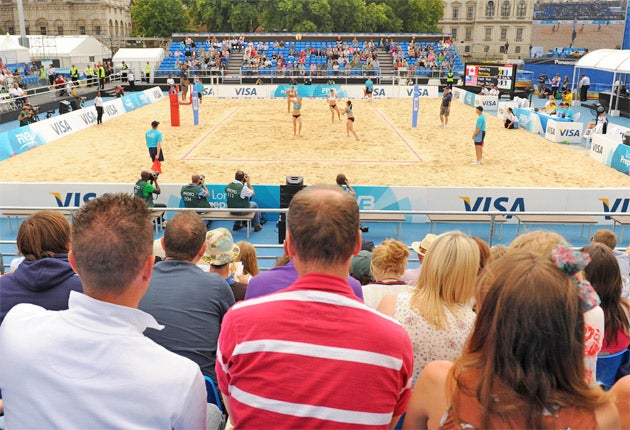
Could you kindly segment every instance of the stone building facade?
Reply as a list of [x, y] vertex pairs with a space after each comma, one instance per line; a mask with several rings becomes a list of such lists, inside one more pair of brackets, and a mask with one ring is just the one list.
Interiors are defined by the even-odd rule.
[[524, 58], [529, 56], [534, 5], [537, 0], [445, 0], [444, 5], [444, 15], [438, 24], [443, 33], [451, 33], [458, 50], [463, 57], [477, 60], [488, 59], [501, 59], [506, 55], [511, 58]]
[[[111, 38], [126, 37], [131, 35], [132, 26], [130, 10], [131, 0], [22, 0], [26, 31], [27, 35], [90, 35], [99, 38], [107, 37]], [[0, 0], [0, 28], [6, 34], [19, 34], [20, 30], [18, 13], [17, 0]]]

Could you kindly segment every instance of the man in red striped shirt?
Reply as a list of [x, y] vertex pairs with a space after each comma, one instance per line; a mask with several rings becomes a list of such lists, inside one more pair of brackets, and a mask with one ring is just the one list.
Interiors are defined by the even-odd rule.
[[359, 428], [382, 429], [393, 427], [405, 410], [409, 399], [413, 360], [412, 346], [407, 334], [398, 323], [366, 306], [357, 299], [347, 281], [351, 257], [360, 251], [359, 209], [353, 197], [337, 187], [315, 186], [300, 191], [292, 200], [288, 214], [288, 228], [285, 250], [293, 259], [300, 278], [288, 288], [277, 293], [238, 303], [225, 315], [219, 340], [216, 369], [218, 384], [235, 428]]

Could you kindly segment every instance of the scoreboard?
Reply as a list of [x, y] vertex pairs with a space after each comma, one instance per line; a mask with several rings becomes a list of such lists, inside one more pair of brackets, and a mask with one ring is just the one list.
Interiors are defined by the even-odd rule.
[[513, 92], [516, 78], [516, 64], [471, 63], [466, 63], [465, 68], [465, 78], [464, 85], [470, 87], [475, 87], [479, 88], [484, 87], [497, 86], [499, 90]]

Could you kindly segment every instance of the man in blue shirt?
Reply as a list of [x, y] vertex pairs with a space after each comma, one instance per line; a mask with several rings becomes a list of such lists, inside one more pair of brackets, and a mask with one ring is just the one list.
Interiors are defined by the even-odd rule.
[[478, 116], [475, 129], [472, 135], [472, 137], [475, 146], [476, 160], [471, 163], [473, 165], [479, 165], [483, 163], [482, 153], [483, 147], [486, 131], [486, 120], [484, 115], [482, 106], [476, 106], [475, 112]]
[[365, 83], [365, 94], [367, 97], [370, 102], [372, 100], [373, 86], [373, 82], [370, 77], [368, 77]]
[[162, 133], [156, 129], [160, 123], [157, 121], [152, 121], [150, 130], [146, 132], [145, 139], [146, 137], [146, 144], [152, 161], [159, 160], [160, 162], [164, 161], [163, 153], [162, 148]]

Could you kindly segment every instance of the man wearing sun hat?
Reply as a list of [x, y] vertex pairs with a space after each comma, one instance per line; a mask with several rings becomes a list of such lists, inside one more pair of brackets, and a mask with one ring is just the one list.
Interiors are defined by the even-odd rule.
[[427, 251], [438, 236], [429, 232], [421, 241], [412, 242], [411, 247], [417, 253], [420, 264], [417, 268], [407, 269], [400, 279], [410, 285], [415, 285], [420, 273], [421, 267], [422, 262], [425, 256]]
[[207, 232], [206, 237], [206, 250], [202, 262], [210, 265], [210, 272], [218, 274], [221, 278], [225, 279], [232, 290], [236, 302], [243, 300], [247, 289], [247, 284], [235, 281], [231, 263], [237, 259], [240, 253], [239, 247], [234, 243], [232, 235], [229, 230], [222, 228], [217, 228]]

